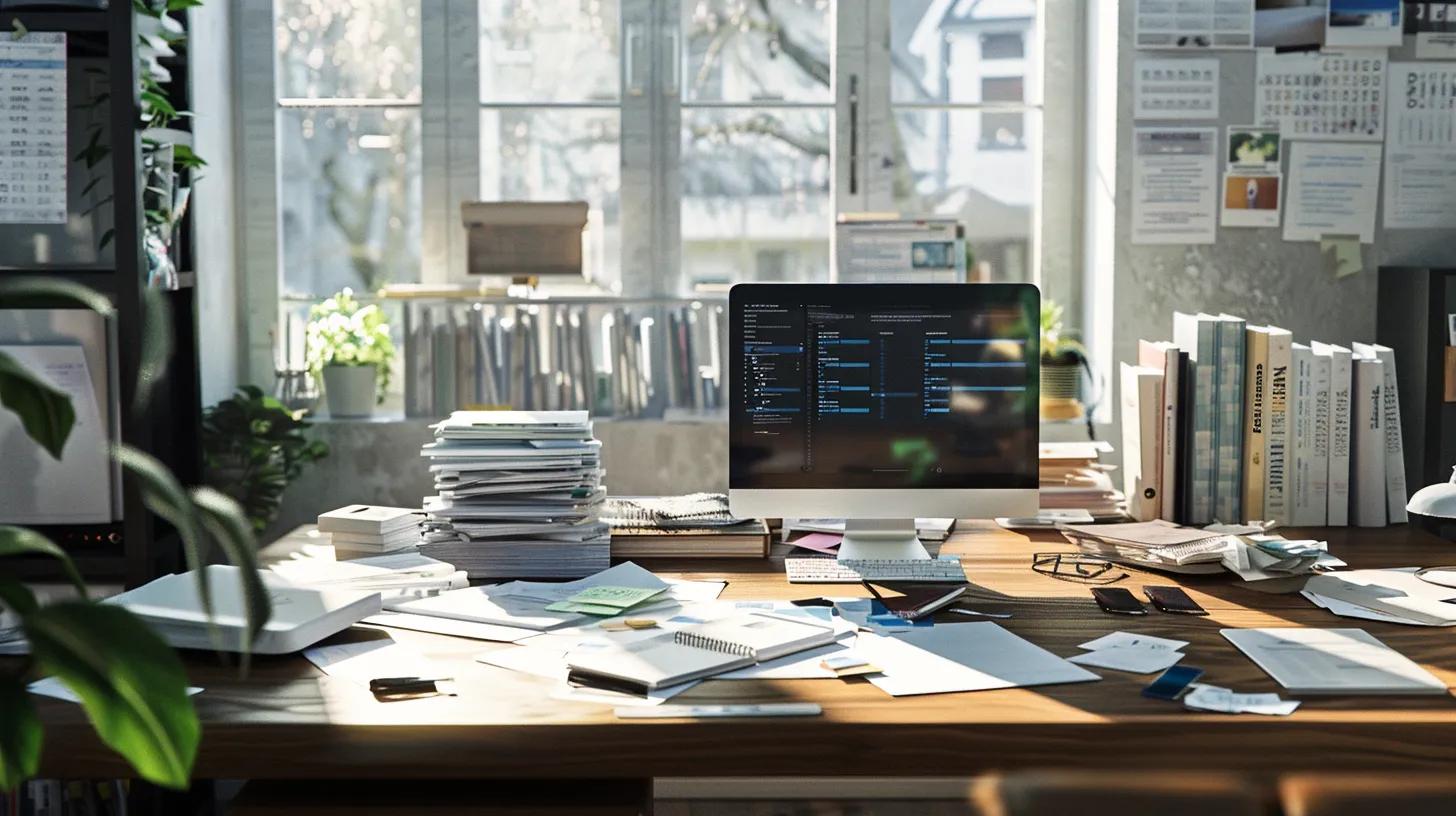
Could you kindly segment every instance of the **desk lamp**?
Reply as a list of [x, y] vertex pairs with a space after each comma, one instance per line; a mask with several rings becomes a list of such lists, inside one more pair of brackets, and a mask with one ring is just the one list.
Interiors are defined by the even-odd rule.
[[1452, 522], [1456, 522], [1456, 468], [1453, 468], [1453, 473], [1450, 481], [1427, 486], [1416, 492], [1409, 500], [1406, 508], [1408, 513], [1421, 518], [1416, 523], [1433, 533], [1449, 539], [1456, 540], [1456, 527], [1452, 527]]

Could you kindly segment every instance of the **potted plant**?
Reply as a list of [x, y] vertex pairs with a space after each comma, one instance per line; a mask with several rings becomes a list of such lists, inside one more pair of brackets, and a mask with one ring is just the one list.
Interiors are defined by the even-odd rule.
[[1063, 306], [1050, 299], [1044, 299], [1041, 306], [1040, 319], [1040, 418], [1045, 421], [1069, 421], [1083, 418], [1084, 412], [1081, 396], [1081, 373], [1088, 366], [1085, 347], [1065, 325]]
[[330, 414], [336, 417], [362, 417], [371, 415], [376, 404], [383, 401], [395, 352], [385, 314], [377, 305], [360, 305], [354, 298], [348, 288], [312, 307], [306, 333], [306, 363], [316, 377], [321, 377]]
[[305, 465], [328, 455], [328, 446], [323, 442], [306, 439], [303, 432], [308, 426], [304, 411], [290, 411], [278, 400], [265, 394], [255, 386], [240, 386], [236, 394], [205, 410], [202, 421], [202, 443], [207, 482], [239, 503], [243, 508], [255, 532], [261, 533], [277, 517], [283, 493], [288, 484], [296, 480]]

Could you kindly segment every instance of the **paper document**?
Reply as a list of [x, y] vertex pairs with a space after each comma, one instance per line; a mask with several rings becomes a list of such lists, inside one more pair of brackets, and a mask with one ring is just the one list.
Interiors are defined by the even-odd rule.
[[1323, 140], [1333, 139], [1378, 142], [1384, 137], [1385, 79], [1388, 58], [1385, 49], [1356, 49], [1345, 51], [1304, 51], [1277, 53], [1272, 49], [1259, 49], [1256, 60], [1255, 99], [1256, 124], [1276, 126], [1284, 139]]
[[1140, 648], [1178, 651], [1189, 645], [1186, 641], [1143, 635], [1122, 631], [1118, 631], [1084, 643], [1080, 644], [1079, 648], [1087, 650], [1094, 650], [1110, 648]]
[[412, 676], [426, 678], [443, 678], [449, 675], [440, 666], [422, 655], [387, 638], [364, 641], [311, 647], [303, 651], [303, 656], [326, 674], [342, 678], [367, 688], [372, 679]]
[[1385, 165], [1384, 222], [1385, 228], [1456, 228], [1456, 64], [1436, 62], [1391, 63]]
[[1223, 629], [1220, 633], [1281, 685], [1297, 694], [1446, 694], [1446, 683], [1361, 629], [1273, 628], [1269, 629]]
[[502, 642], [514, 642], [540, 634], [537, 630], [458, 620], [433, 616], [394, 612], [384, 612], [361, 619], [360, 623], [378, 626], [411, 630], [479, 640]]
[[1133, 244], [1211, 244], [1216, 237], [1218, 133], [1217, 128], [1135, 128], [1132, 177], [1133, 215], [1132, 238]]
[[1145, 674], [1162, 671], [1179, 662], [1184, 656], [1181, 652], [1160, 648], [1152, 648], [1145, 646], [1112, 646], [1098, 649], [1067, 658], [1072, 663], [1140, 674]]
[[1099, 680], [1099, 676], [1072, 664], [992, 623], [972, 622], [912, 629], [892, 637], [863, 632], [857, 638], [855, 651], [868, 662], [883, 669], [883, 674], [869, 677], [870, 682], [893, 696], [970, 691]]
[[1299, 707], [1300, 702], [1284, 700], [1275, 693], [1241, 694], [1222, 687], [1195, 683], [1190, 685], [1188, 693], [1181, 698], [1187, 709], [1223, 713], [1248, 713], [1275, 716], [1289, 716]]
[[6, 101], [6, 117], [0, 124], [4, 147], [0, 152], [0, 223], [41, 224], [64, 224], [67, 219], [67, 171], [70, 152], [67, 145], [67, 34], [59, 32], [38, 32], [22, 33], [6, 31], [0, 38], [0, 100]]
[[1219, 61], [1215, 59], [1169, 59], [1137, 58], [1134, 63], [1134, 118], [1163, 120], [1184, 119], [1216, 119], [1219, 115]]
[[[57, 677], [51, 676], [32, 682], [27, 686], [27, 690], [32, 693], [74, 703], [80, 703], [82, 699]], [[185, 690], [188, 696], [193, 696], [205, 690], [201, 687], [189, 687]]]
[[1296, 141], [1292, 144], [1286, 209], [1283, 236], [1285, 241], [1318, 241], [1327, 236], [1358, 236], [1362, 243], [1373, 243], [1380, 174], [1382, 148], [1380, 144], [1362, 144]]
[[1255, 0], [1137, 0], [1134, 13], [1135, 48], [1164, 50], [1179, 49], [1247, 49], [1253, 47]]

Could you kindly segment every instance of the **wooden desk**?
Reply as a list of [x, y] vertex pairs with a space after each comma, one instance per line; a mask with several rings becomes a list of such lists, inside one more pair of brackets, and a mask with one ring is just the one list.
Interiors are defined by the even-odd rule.
[[[361, 689], [322, 675], [301, 657], [263, 658], [245, 680], [202, 653], [188, 658], [204, 729], [197, 778], [614, 778], [795, 775], [968, 776], [991, 769], [1042, 767], [1108, 769], [1210, 768], [1265, 773], [1297, 770], [1456, 768], [1456, 702], [1443, 698], [1309, 698], [1292, 718], [1203, 714], [1138, 696], [1149, 677], [1108, 671], [1095, 683], [894, 699], [862, 680], [720, 681], [704, 683], [676, 701], [737, 702], [816, 701], [826, 710], [817, 718], [686, 721], [618, 721], [607, 706], [552, 700], [549, 681], [475, 663], [471, 658], [486, 650], [511, 646], [392, 630], [394, 637], [452, 665], [463, 685], [462, 697], [380, 704]], [[1154, 613], [1143, 619], [1101, 614], [1085, 587], [1032, 573], [1031, 552], [1071, 548], [1054, 536], [1031, 538], [968, 522], [944, 547], [964, 557], [976, 604], [1010, 609], [1016, 616], [1001, 625], [1060, 655], [1077, 654], [1077, 644], [1120, 628], [1191, 641], [1184, 663], [1206, 669], [1205, 680], [1241, 691], [1275, 691], [1278, 687], [1217, 634], [1220, 628], [1292, 625], [1362, 627], [1456, 686], [1456, 631], [1383, 624], [1337, 618], [1295, 595], [1272, 595], [1246, 589], [1228, 575], [1185, 579], [1135, 572], [1119, 586], [1180, 583], [1212, 614], [1202, 619]], [[40, 701], [47, 732], [43, 776], [125, 776], [127, 770], [95, 740], [78, 705]], [[1400, 526], [1376, 531], [1338, 529], [1319, 532], [1353, 568], [1456, 563], [1456, 547]], [[657, 571], [687, 578], [727, 578], [727, 599], [794, 598], [856, 593], [859, 587], [787, 585], [776, 557], [772, 561], [642, 562]]]

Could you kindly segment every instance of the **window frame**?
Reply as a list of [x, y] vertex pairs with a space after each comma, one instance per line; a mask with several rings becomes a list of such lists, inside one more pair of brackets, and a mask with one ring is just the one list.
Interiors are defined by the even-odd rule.
[[[995, 60], [1024, 67], [1027, 103], [893, 103], [891, 99], [890, 5], [894, 0], [832, 0], [831, 79], [833, 98], [831, 202], [835, 213], [893, 211], [891, 176], [882, 151], [891, 141], [895, 111], [910, 109], [1023, 113], [1036, 110], [1041, 118], [1029, 261], [1030, 277], [1077, 315], [1081, 313], [1081, 218], [1085, 140], [1079, 71], [1088, 21], [1080, 0], [1037, 0], [1038, 43], [1026, 42], [1023, 59]], [[616, 107], [620, 112], [621, 286], [625, 294], [669, 298], [681, 294], [680, 127], [683, 108], [714, 107], [680, 100], [679, 74], [682, 43], [678, 0], [620, 0], [622, 49], [641, 48], [638, 76], [628, 76], [627, 59], [619, 59], [622, 70]], [[464, 278], [465, 232], [458, 228], [460, 202], [477, 198], [480, 185], [480, 117], [485, 108], [575, 109], [575, 103], [483, 103], [476, 63], [479, 45], [478, 0], [422, 0], [420, 7], [421, 282], [437, 283]], [[279, 223], [277, 99], [273, 1], [239, 3], [235, 15], [236, 106], [241, 159], [239, 175], [240, 299], [246, 307], [244, 381], [272, 383], [281, 317], [282, 250]], [[763, 107], [825, 107], [814, 103], [765, 103]], [[1053, 131], [1071, 138], [1045, 139]], [[830, 276], [835, 267], [831, 237]]]

